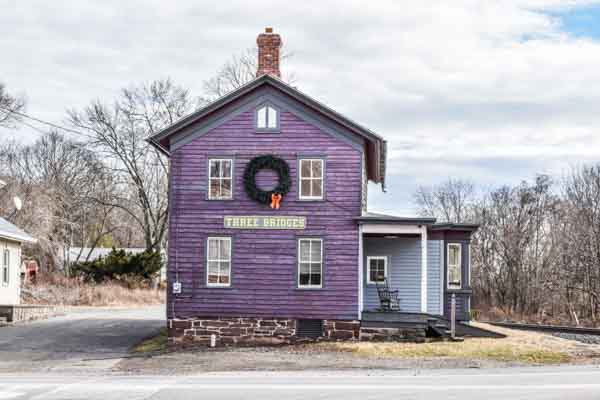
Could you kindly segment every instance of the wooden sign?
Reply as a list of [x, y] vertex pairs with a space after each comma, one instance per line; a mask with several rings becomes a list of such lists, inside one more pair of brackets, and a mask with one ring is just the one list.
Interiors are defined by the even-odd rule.
[[306, 218], [298, 216], [224, 216], [224, 227], [231, 229], [297, 229], [301, 230], [306, 228]]

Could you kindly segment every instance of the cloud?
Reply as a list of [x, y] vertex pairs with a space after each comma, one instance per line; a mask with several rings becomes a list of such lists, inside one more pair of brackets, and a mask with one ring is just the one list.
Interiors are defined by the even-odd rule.
[[[168, 76], [200, 96], [203, 82], [231, 55], [255, 44], [255, 36], [266, 26], [274, 26], [294, 56], [282, 67], [294, 72], [300, 89], [389, 139], [390, 190], [383, 196], [372, 187], [372, 207], [401, 212], [411, 208], [411, 194], [417, 186], [445, 180], [449, 175], [472, 179], [483, 185], [514, 183], [540, 172], [559, 173], [574, 162], [599, 160], [600, 152], [600, 91], [600, 42], [563, 23], [561, 15], [577, 11], [579, 16], [597, 2], [545, 0], [505, 1], [379, 1], [291, 2], [257, 1], [202, 2], [192, 1], [165, 2], [157, 1], [50, 2], [19, 2], [0, 15], [0, 51], [3, 55], [0, 77], [12, 90], [27, 92], [30, 113], [55, 122], [63, 121], [65, 108], [82, 107], [94, 98], [111, 99], [123, 85]], [[0, 134], [30, 138], [37, 134], [25, 129], [16, 132], [3, 130]]]

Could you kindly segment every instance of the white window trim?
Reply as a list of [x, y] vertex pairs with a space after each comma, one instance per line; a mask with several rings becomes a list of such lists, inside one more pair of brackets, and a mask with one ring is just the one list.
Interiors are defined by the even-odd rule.
[[372, 285], [382, 284], [381, 283], [381, 282], [372, 281], [370, 272], [371, 270], [371, 260], [383, 260], [384, 262], [384, 278], [387, 279], [388, 277], [388, 257], [386, 256], [368, 256], [367, 259], [367, 284]]
[[[323, 288], [324, 272], [323, 248], [324, 244], [322, 238], [310, 238], [307, 237], [298, 239], [297, 254], [297, 282], [298, 288], [305, 289], [319, 289]], [[320, 260], [321, 276], [320, 284], [318, 285], [306, 284], [308, 285], [302, 285], [300, 282], [301, 247], [301, 241], [319, 241], [321, 244]], [[309, 248], [309, 255], [312, 254], [311, 248]], [[309, 271], [312, 264], [312, 262], [309, 262]]]
[[[207, 287], [230, 287], [232, 279], [231, 280], [232, 272], [232, 242], [231, 237], [215, 236], [209, 236], [206, 241], [206, 264], [205, 268], [206, 278], [206, 283]], [[226, 284], [218, 283], [209, 283], [209, 261], [216, 262], [229, 262], [229, 267], [228, 282], [230, 282]], [[209, 242], [212, 240], [225, 240], [229, 242], [229, 249], [228, 260], [222, 259], [215, 259], [211, 260], [209, 257]], [[220, 267], [219, 270], [220, 273]]]
[[[1, 277], [3, 286], [8, 286], [10, 283], [10, 250], [6, 248], [3, 252], [2, 257], [2, 275]], [[6, 276], [6, 280], [4, 279]]]
[[[321, 158], [300, 158], [298, 165], [298, 194], [300, 200], [323, 200], [325, 193], [325, 181], [324, 176], [325, 164], [325, 160]], [[312, 166], [312, 162], [315, 161], [321, 162], [321, 177], [320, 175], [321, 183], [321, 196], [302, 196], [302, 161], [310, 161]], [[320, 178], [312, 177], [311, 176], [303, 179], [311, 181]], [[311, 186], [311, 192], [312, 190], [312, 184]]]
[[[458, 289], [462, 288], [462, 247], [460, 243], [448, 243], [447, 248], [447, 252], [446, 256], [447, 262], [447, 289]], [[458, 257], [459, 279], [459, 284], [457, 285], [451, 284], [450, 279], [450, 247], [458, 247]]]
[[[270, 104], [263, 104], [256, 109], [256, 117], [255, 115], [256, 126], [255, 126], [257, 130], [268, 131], [273, 131], [279, 129], [280, 118], [279, 113], [279, 109]], [[259, 122], [258, 113], [263, 109], [265, 109], [265, 126], [259, 126]], [[273, 110], [275, 113], [275, 126], [269, 126], [270, 119], [269, 118], [269, 110]]]
[[[230, 200], [233, 198], [234, 182], [234, 175], [233, 177], [234, 168], [233, 159], [227, 158], [209, 158], [208, 163], [208, 200]], [[221, 162], [224, 161], [230, 161], [230, 174], [231, 186], [229, 196], [211, 196], [211, 179], [219, 179], [222, 183], [223, 177], [211, 177], [211, 170], [212, 170], [211, 166], [213, 162]]]

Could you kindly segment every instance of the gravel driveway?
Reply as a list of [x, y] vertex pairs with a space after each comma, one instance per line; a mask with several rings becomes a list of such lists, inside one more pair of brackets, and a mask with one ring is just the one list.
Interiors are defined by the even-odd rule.
[[127, 354], [131, 347], [146, 338], [155, 335], [164, 326], [165, 314], [164, 306], [134, 308], [74, 308], [64, 316], [11, 326], [0, 327], [0, 372], [49, 371], [68, 370], [72, 372], [109, 368]]

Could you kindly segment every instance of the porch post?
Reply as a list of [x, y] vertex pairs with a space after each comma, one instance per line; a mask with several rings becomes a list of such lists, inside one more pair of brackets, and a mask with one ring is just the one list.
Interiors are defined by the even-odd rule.
[[420, 225], [421, 233], [421, 313], [427, 313], [428, 309], [427, 298], [428, 293], [427, 292], [428, 277], [427, 258], [427, 225]]
[[359, 235], [358, 239], [359, 243], [358, 254], [358, 320], [362, 320], [362, 313], [364, 305], [363, 302], [363, 241], [363, 229], [362, 225], [359, 225], [358, 234]]

